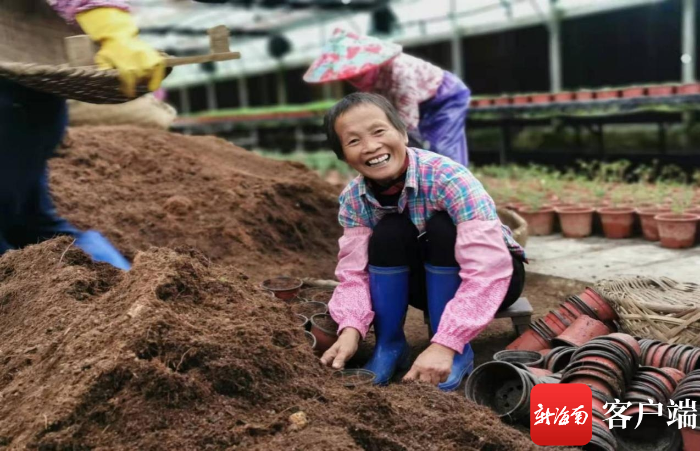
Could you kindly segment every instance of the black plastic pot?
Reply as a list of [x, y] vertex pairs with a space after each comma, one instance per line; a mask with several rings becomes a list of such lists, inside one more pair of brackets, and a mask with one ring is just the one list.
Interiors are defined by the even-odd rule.
[[543, 358], [539, 352], [531, 351], [507, 350], [500, 351], [493, 355], [493, 359], [497, 361], [501, 361], [513, 363], [521, 363], [526, 366], [538, 368], [542, 368]]

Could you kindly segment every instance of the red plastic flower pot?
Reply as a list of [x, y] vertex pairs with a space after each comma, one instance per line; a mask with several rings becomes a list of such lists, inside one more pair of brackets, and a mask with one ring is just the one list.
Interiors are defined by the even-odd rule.
[[536, 104], [540, 104], [549, 103], [552, 101], [552, 96], [551, 94], [547, 94], [541, 93], [543, 94], [535, 94], [531, 96], [532, 102], [532, 103]]
[[563, 235], [568, 238], [583, 238], [591, 235], [592, 231], [593, 217], [594, 209], [589, 207], [558, 207], [554, 210], [557, 212], [561, 226]]
[[576, 308], [576, 306], [568, 301], [564, 301], [566, 302], [562, 303], [557, 311], [561, 313], [561, 314], [572, 322], [583, 314], [581, 311]]
[[700, 216], [692, 214], [675, 214], [667, 213], [654, 216], [658, 224], [661, 246], [666, 248], [679, 249], [692, 247], [695, 241], [697, 226]]
[[690, 84], [685, 84], [678, 87], [678, 93], [683, 95], [687, 95], [700, 94], [700, 83], [694, 83]]
[[537, 351], [543, 358], [546, 358], [552, 350], [551, 348], [547, 348]]
[[311, 332], [307, 331], [304, 332], [304, 333], [308, 343], [312, 350], [316, 351], [316, 349], [317, 341], [315, 337]]
[[673, 95], [676, 90], [676, 86], [670, 85], [663, 86], [653, 86], [648, 88], [648, 95], [652, 97], [661, 97]]
[[334, 344], [337, 340], [337, 325], [329, 314], [317, 314], [311, 317], [311, 332], [317, 340], [317, 344], [316, 348], [318, 352], [322, 354]]
[[512, 99], [508, 96], [502, 96], [494, 99], [494, 105], [499, 106], [505, 106], [510, 105]]
[[528, 329], [505, 348], [508, 350], [521, 350], [538, 351], [550, 347], [550, 343], [532, 329]]
[[682, 381], [686, 374], [677, 369], [669, 367], [664, 367], [659, 369], [667, 374], [676, 381], [676, 384], [678, 384]]
[[590, 101], [594, 99], [594, 92], [585, 90], [583, 91], [579, 91], [575, 93], [575, 97], [577, 101]]
[[307, 331], [310, 327], [310, 320], [306, 316], [298, 314], [294, 315], [296, 316], [298, 323], [299, 326]]
[[553, 234], [554, 224], [554, 209], [550, 207], [545, 207], [538, 210], [533, 210], [526, 208], [520, 208], [518, 212], [528, 224], [528, 231], [531, 236], [544, 236]]
[[546, 369], [528, 366], [527, 365], [527, 370], [539, 378], [548, 377], [552, 376], [553, 374], [552, 372]]
[[655, 348], [654, 353], [650, 357], [650, 366], [660, 368], [663, 360], [664, 355], [671, 346], [671, 344], [663, 343]]
[[684, 428], [680, 430], [683, 442], [683, 451], [695, 451], [700, 450], [700, 429], [696, 430], [689, 428]]
[[288, 301], [294, 298], [301, 288], [303, 282], [300, 278], [286, 277], [277, 277], [275, 278], [265, 280], [262, 284], [262, 288], [267, 291], [272, 292], [277, 298]]
[[626, 88], [622, 90], [622, 97], [625, 98], [629, 98], [642, 97], [644, 96], [646, 92], [646, 88], [644, 87], [629, 87], [631, 88]]
[[607, 369], [613, 372], [619, 380], [625, 380], [625, 374], [624, 370], [617, 361], [611, 358], [598, 355], [589, 355], [581, 357], [576, 360], [578, 362], [594, 362], [599, 364], [603, 366]]
[[571, 360], [571, 358], [576, 348], [570, 347], [557, 347], [549, 354], [545, 360], [545, 367], [549, 370], [556, 373], [564, 370]]
[[619, 319], [618, 315], [609, 303], [600, 295], [591, 288], [586, 288], [586, 290], [578, 296], [584, 303], [596, 313], [597, 318], [601, 321], [615, 321]]
[[557, 336], [565, 331], [571, 324], [571, 322], [565, 321], [554, 312], [551, 312], [541, 319], [554, 333], [554, 336]]
[[530, 103], [531, 99], [529, 95], [517, 95], [513, 97], [513, 104], [516, 105], [525, 105], [529, 103]]
[[596, 91], [596, 95], [595, 96], [597, 100], [606, 100], [615, 99], [619, 98], [620, 93], [620, 89], [608, 89], [606, 90], [600, 90]]
[[574, 100], [574, 94], [571, 92], [558, 92], [560, 93], [555, 93], [553, 97], [555, 102], [570, 102]]
[[581, 316], [574, 321], [566, 330], [552, 341], [553, 347], [562, 346], [570, 346], [579, 347], [596, 337], [610, 333], [609, 328], [603, 323], [587, 316]]
[[328, 304], [330, 301], [333, 295], [333, 291], [324, 290], [316, 293], [312, 296], [311, 300], [315, 302], [319, 302], [324, 304]]
[[638, 208], [636, 211], [640, 219], [643, 236], [647, 241], [659, 241], [659, 236], [658, 225], [655, 216], [659, 214], [670, 212], [668, 208], [653, 207], [651, 208]]
[[308, 301], [310, 302], [305, 302], [294, 304], [291, 309], [295, 313], [304, 317], [310, 318], [316, 314], [323, 313], [328, 313], [328, 309], [327, 305], [322, 303], [313, 301]]
[[634, 223], [634, 209], [625, 207], [605, 207], [597, 209], [600, 216], [605, 237], [609, 239], [621, 239], [631, 237]]

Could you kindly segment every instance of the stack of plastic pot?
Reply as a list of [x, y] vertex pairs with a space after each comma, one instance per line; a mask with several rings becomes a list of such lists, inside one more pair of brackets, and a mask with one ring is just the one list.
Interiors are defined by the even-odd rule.
[[615, 333], [609, 335], [598, 337], [590, 341], [576, 350], [571, 357], [569, 365], [565, 368], [561, 383], [584, 383], [602, 392], [607, 396], [620, 399], [627, 385], [631, 382], [640, 361], [640, 347], [637, 341], [629, 335], [620, 333]]
[[[666, 406], [679, 381], [683, 378], [684, 374], [674, 368], [666, 368], [640, 367], [625, 395], [623, 402], [631, 402], [632, 406], [621, 414], [630, 418], [626, 428], [616, 428], [615, 432], [619, 451], [635, 451], [641, 449], [651, 449], [663, 451], [675, 451], [680, 447], [681, 435], [679, 429], [666, 425], [670, 418]], [[658, 415], [659, 411], [658, 407], [649, 405], [651, 401], [655, 404], [661, 403], [661, 416]]]
[[533, 351], [504, 350], [496, 353], [492, 358], [496, 361], [500, 361], [512, 363], [521, 363], [527, 367], [542, 368], [543, 362], [544, 359], [540, 353]]
[[554, 349], [545, 356], [543, 364], [545, 368], [553, 373], [557, 373], [565, 369], [570, 362], [572, 356], [576, 349], [575, 347], [562, 346]]
[[590, 288], [586, 288], [586, 290], [577, 296], [571, 296], [556, 310], [551, 312], [544, 317], [532, 323], [527, 331], [505, 348], [509, 350], [520, 350], [541, 351], [552, 347], [552, 340], [560, 335], [578, 319], [583, 316], [602, 322], [611, 330], [616, 330], [615, 322], [618, 318], [617, 314], [607, 302], [596, 292]]
[[500, 417], [511, 422], [529, 422], [530, 408], [530, 393], [534, 385], [545, 382], [557, 382], [553, 380], [545, 380], [537, 377], [523, 367], [519, 367], [510, 363], [501, 361], [491, 361], [480, 366], [472, 372], [466, 382], [465, 391], [466, 397], [478, 404], [489, 407]]
[[604, 422], [606, 410], [601, 409], [603, 405], [613, 399], [620, 399], [627, 385], [631, 383], [640, 360], [640, 346], [634, 338], [627, 334], [616, 333], [608, 335], [597, 337], [575, 350], [561, 380], [562, 383], [582, 383], [588, 385], [593, 392], [594, 404], [593, 434], [592, 445], [586, 448], [609, 451], [616, 450], [615, 438]]
[[700, 369], [700, 348], [687, 345], [674, 345], [656, 340], [644, 339], [639, 340], [642, 351], [642, 361], [643, 365], [657, 367], [657, 368], [666, 367], [674, 368], [684, 373], [689, 373], [694, 370]]
[[[687, 374], [681, 381], [671, 398], [677, 406], [682, 402], [686, 405], [695, 402], [696, 405], [700, 404], [700, 371], [696, 370]], [[700, 428], [694, 429], [690, 427], [686, 427], [681, 430], [684, 451], [695, 451], [700, 450]]]

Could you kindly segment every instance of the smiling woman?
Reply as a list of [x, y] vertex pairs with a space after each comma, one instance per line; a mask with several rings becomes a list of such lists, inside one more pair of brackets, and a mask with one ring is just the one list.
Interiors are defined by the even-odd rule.
[[365, 367], [375, 373], [375, 384], [387, 384], [397, 369], [408, 365], [409, 352], [403, 329], [403, 319], [409, 304], [428, 313], [433, 343], [416, 360], [405, 378], [429, 381], [444, 390], [455, 390], [473, 367], [473, 351], [468, 343], [489, 324], [499, 309], [506, 308], [518, 298], [524, 285], [524, 251], [513, 239], [510, 230], [501, 224], [492, 199], [466, 167], [446, 157], [420, 149], [408, 148], [406, 128], [393, 107], [386, 99], [376, 94], [356, 93], [345, 97], [326, 114], [325, 127], [329, 141], [336, 155], [361, 174], [345, 188], [340, 197], [339, 222], [344, 228], [336, 274], [340, 282], [329, 304], [330, 313], [338, 325], [339, 340], [321, 357], [323, 363], [340, 369], [356, 351], [359, 343], [373, 323], [377, 342], [372, 358]]

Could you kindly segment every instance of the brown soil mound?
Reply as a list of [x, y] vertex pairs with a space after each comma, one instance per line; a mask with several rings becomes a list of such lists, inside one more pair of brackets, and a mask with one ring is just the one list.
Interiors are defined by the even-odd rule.
[[469, 403], [460, 393], [444, 394], [433, 388], [397, 384], [384, 389], [369, 387], [345, 388], [317, 363], [289, 307], [253, 286], [243, 274], [213, 263], [198, 251], [153, 248], [136, 254], [132, 271], [124, 273], [103, 264], [95, 264], [64, 237], [3, 255], [0, 265], [0, 442], [13, 449], [27, 447], [45, 450], [82, 449], [322, 449], [408, 450], [412, 449], [467, 450], [535, 450], [530, 438], [503, 424], [489, 410]]
[[59, 212], [80, 227], [100, 230], [130, 258], [151, 246], [165, 247], [192, 246], [200, 250], [214, 262], [234, 265], [246, 271], [257, 281], [279, 274], [332, 277], [334, 266], [327, 264], [334, 260], [341, 231], [337, 221], [337, 190], [300, 164], [266, 159], [215, 137], [194, 137], [134, 127], [82, 127], [71, 130], [64, 149], [51, 163], [51, 186]]

